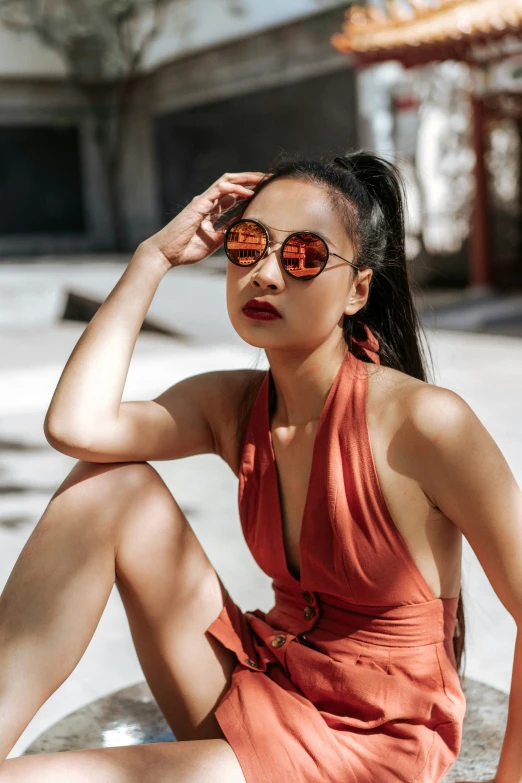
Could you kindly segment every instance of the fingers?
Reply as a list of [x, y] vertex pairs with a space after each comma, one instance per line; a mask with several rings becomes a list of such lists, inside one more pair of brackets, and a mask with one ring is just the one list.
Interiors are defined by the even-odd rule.
[[202, 194], [203, 196], [207, 195], [209, 191], [225, 183], [236, 184], [241, 187], [256, 185], [266, 176], [263, 172], [241, 172], [239, 173], [225, 173], [217, 180]]
[[251, 188], [239, 183], [227, 181], [219, 181], [215, 186], [204, 193], [203, 196], [210, 198], [217, 193], [219, 197], [226, 194], [239, 193], [251, 196], [255, 191]]
[[225, 196], [234, 196], [242, 198], [248, 198], [254, 194], [254, 190], [236, 182], [220, 179], [203, 194], [194, 198], [192, 202], [193, 208], [198, 212], [201, 217], [208, 215], [216, 207], [216, 203]]
[[[238, 172], [224, 174], [203, 193], [194, 197], [187, 206], [160, 231], [155, 234], [153, 239], [170, 263], [174, 259], [191, 259], [183, 261], [192, 263], [205, 257], [212, 250], [211, 245], [217, 240], [214, 250], [223, 242], [223, 238], [214, 227], [211, 218], [212, 213], [221, 213], [226, 205], [235, 204], [251, 197], [255, 192], [254, 188], [266, 175], [262, 172]], [[205, 245], [204, 254], [201, 243]], [[196, 234], [199, 239], [195, 242]]]
[[265, 172], [241, 172], [239, 173], [226, 173], [221, 176], [218, 181], [222, 180], [220, 179], [225, 179], [238, 182], [251, 181], [257, 181], [261, 178], [265, 176]]
[[266, 175], [262, 172], [248, 172], [225, 173], [202, 194], [195, 197], [192, 201], [192, 205], [201, 217], [208, 215], [219, 206], [222, 199], [227, 196], [228, 201], [248, 198], [254, 194], [252, 187], [258, 184]]

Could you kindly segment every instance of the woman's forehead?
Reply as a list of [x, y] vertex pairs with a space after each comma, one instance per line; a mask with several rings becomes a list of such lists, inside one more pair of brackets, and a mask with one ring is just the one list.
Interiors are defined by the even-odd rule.
[[299, 179], [281, 178], [265, 186], [252, 200], [243, 214], [243, 218], [252, 217], [278, 229], [291, 231], [306, 229], [319, 231], [324, 230], [335, 231], [339, 234], [343, 232], [338, 215], [334, 209], [327, 192], [326, 188]]

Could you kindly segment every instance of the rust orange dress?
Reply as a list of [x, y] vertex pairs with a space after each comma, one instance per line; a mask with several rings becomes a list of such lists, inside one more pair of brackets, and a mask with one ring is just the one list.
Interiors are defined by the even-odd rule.
[[[384, 502], [374, 464], [366, 418], [367, 364], [348, 350], [328, 394], [315, 435], [312, 464], [300, 538], [300, 580], [289, 572], [284, 549], [277, 470], [272, 446], [269, 411], [271, 374], [268, 369], [251, 411], [242, 443], [238, 498], [241, 524], [247, 544], [260, 568], [271, 577], [276, 602], [270, 610], [242, 611], [228, 595], [220, 614], [207, 631], [238, 657], [230, 686], [217, 705], [215, 715], [242, 768], [247, 783], [398, 783], [437, 783], [459, 755], [466, 702], [456, 671], [452, 643], [458, 598], [436, 598], [415, 563]], [[366, 329], [369, 338], [362, 349], [378, 364], [374, 335]]]

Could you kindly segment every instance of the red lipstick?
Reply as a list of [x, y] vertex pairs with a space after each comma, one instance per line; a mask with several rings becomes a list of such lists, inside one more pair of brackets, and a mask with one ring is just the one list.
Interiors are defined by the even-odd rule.
[[278, 310], [273, 305], [266, 301], [256, 299], [252, 299], [247, 302], [243, 308], [243, 311], [247, 317], [259, 320], [273, 320], [282, 317]]

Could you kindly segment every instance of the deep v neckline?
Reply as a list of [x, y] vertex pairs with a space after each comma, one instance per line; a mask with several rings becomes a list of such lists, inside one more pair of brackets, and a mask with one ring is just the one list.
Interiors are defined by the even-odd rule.
[[270, 416], [270, 386], [273, 382], [270, 367], [267, 372], [267, 389], [264, 408], [266, 428], [268, 439], [268, 448], [274, 484], [274, 496], [276, 500], [276, 511], [275, 515], [279, 545], [278, 551], [282, 554], [282, 566], [285, 573], [292, 581], [300, 585], [302, 581], [302, 553], [306, 520], [308, 507], [310, 503], [311, 487], [314, 475], [314, 470], [318, 440], [321, 431], [328, 414], [345, 365], [348, 360], [351, 351], [347, 350], [327, 395], [318, 423], [313, 442], [311, 464], [299, 534], [298, 546], [299, 560], [299, 578], [290, 572], [285, 546], [284, 537], [282, 507], [277, 462], [273, 446]]

